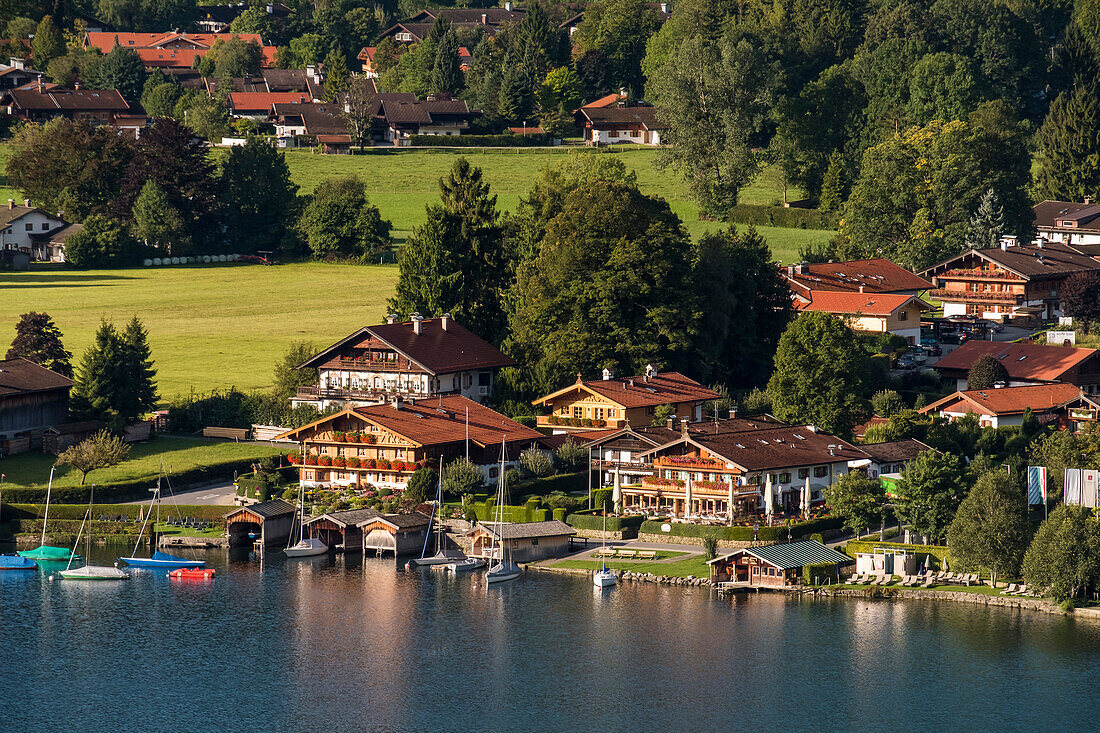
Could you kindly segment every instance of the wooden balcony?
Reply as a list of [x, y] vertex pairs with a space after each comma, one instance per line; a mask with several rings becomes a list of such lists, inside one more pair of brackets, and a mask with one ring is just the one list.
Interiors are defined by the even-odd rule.
[[600, 430], [615, 430], [621, 428], [625, 421], [621, 419], [590, 419], [591, 425], [585, 425], [583, 419], [565, 417], [553, 415], [541, 415], [536, 418], [536, 427], [571, 432], [578, 432]]
[[975, 281], [1024, 283], [1024, 279], [1012, 273], [988, 270], [983, 268], [955, 268], [935, 277], [946, 280]]
[[959, 301], [981, 303], [991, 303], [1017, 305], [1023, 302], [1024, 294], [1008, 292], [981, 292], [965, 290], [941, 289], [929, 290], [929, 296], [935, 299], [954, 302]]
[[672, 470], [679, 470], [713, 472], [727, 471], [726, 463], [717, 460], [701, 458], [696, 459], [692, 459], [688, 457], [662, 457], [654, 460], [654, 468], [664, 468]]
[[352, 389], [311, 386], [299, 386], [297, 391], [295, 399], [315, 401], [321, 399], [333, 399], [367, 401], [375, 402], [382, 401], [388, 401], [399, 396], [404, 399], [421, 398], [431, 396], [425, 392], [409, 391], [387, 388]]

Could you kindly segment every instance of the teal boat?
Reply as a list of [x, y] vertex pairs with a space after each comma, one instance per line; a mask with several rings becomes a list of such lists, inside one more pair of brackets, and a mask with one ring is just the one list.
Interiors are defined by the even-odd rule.
[[48, 486], [47, 499], [43, 521], [43, 529], [39, 547], [32, 550], [20, 551], [16, 554], [22, 557], [35, 560], [56, 561], [68, 561], [74, 559], [79, 559], [79, 555], [74, 555], [72, 551], [67, 548], [48, 546], [44, 545], [52, 490], [52, 481], [55, 470], [52, 466]]

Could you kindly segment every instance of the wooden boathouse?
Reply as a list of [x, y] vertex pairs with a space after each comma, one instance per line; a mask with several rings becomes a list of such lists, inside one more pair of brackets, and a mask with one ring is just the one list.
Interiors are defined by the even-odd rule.
[[338, 551], [360, 550], [363, 546], [362, 541], [363, 534], [357, 523], [379, 516], [380, 512], [367, 508], [326, 513], [309, 519], [305, 523], [309, 536], [321, 540], [325, 545]]
[[227, 532], [230, 547], [250, 545], [258, 542], [264, 547], [287, 542], [293, 528], [296, 511], [294, 506], [281, 499], [275, 499], [269, 501], [240, 507], [226, 514]]
[[392, 552], [397, 556], [421, 553], [430, 525], [429, 517], [418, 512], [407, 514], [398, 514], [382, 515], [360, 522], [358, 526], [363, 538], [363, 552], [373, 551], [379, 553]]
[[495, 556], [499, 557], [501, 542], [506, 543], [509, 557], [513, 562], [524, 563], [566, 555], [570, 548], [570, 539], [576, 532], [572, 527], [558, 520], [523, 523], [480, 523], [466, 535], [472, 540], [470, 555], [489, 558], [495, 541], [497, 549]]
[[839, 566], [855, 562], [852, 558], [828, 547], [816, 540], [803, 540], [794, 542], [743, 548], [708, 561], [711, 571], [711, 579], [719, 583], [733, 583], [757, 586], [781, 588], [799, 584], [803, 567], [811, 565], [828, 565]]

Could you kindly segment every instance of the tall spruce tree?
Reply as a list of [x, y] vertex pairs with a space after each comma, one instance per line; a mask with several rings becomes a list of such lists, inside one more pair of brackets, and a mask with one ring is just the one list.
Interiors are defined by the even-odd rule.
[[118, 411], [118, 406], [124, 402], [123, 394], [128, 388], [125, 365], [125, 348], [122, 338], [113, 324], [103, 321], [96, 333], [94, 342], [84, 353], [75, 374], [70, 399], [70, 412], [75, 419], [96, 419], [104, 421], [116, 431], [125, 426], [125, 420]]
[[21, 315], [16, 325], [16, 335], [6, 355], [7, 359], [23, 358], [71, 378], [73, 373], [71, 362], [72, 354], [63, 348], [61, 331], [48, 314], [31, 311]]
[[459, 91], [463, 85], [463, 76], [459, 66], [458, 53], [459, 44], [456, 33], [452, 29], [443, 36], [436, 49], [436, 53], [429, 85], [432, 92], [444, 92], [451, 93]]
[[395, 295], [388, 303], [389, 310], [406, 317], [416, 311], [425, 316], [437, 316], [448, 311], [464, 325], [487, 340], [499, 343], [505, 332], [505, 318], [501, 303], [502, 291], [506, 284], [507, 260], [505, 255], [503, 231], [499, 223], [495, 197], [483, 178], [481, 169], [470, 165], [466, 158], [459, 158], [448, 175], [440, 180], [441, 204], [428, 207], [428, 221], [416, 229], [402, 251], [399, 263], [400, 273]]
[[966, 236], [966, 244], [970, 247], [978, 249], [997, 247], [1002, 236], [1005, 232], [1005, 222], [1004, 211], [994, 190], [990, 188], [983, 194], [976, 211], [969, 224]]
[[40, 70], [45, 71], [51, 60], [64, 54], [64, 47], [61, 33], [52, 15], [45, 15], [36, 27], [32, 43], [32, 56], [35, 67]]
[[148, 341], [148, 331], [135, 315], [121, 334], [123, 349], [123, 368], [128, 387], [119, 406], [119, 412], [129, 422], [151, 411], [156, 405], [158, 398], [155, 378], [157, 374]]
[[1100, 191], [1100, 100], [1097, 96], [1099, 88], [1095, 81], [1080, 83], [1072, 89], [1062, 93], [1054, 102], [1038, 134], [1040, 166], [1036, 176], [1035, 189], [1040, 198], [1052, 200], [1080, 201], [1086, 196], [1096, 196]]

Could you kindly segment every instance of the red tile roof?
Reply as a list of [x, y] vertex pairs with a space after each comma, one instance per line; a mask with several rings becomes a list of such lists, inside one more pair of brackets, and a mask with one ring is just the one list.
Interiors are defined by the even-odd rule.
[[129, 106], [118, 91], [114, 89], [105, 90], [93, 89], [70, 89], [44, 85], [40, 91], [37, 82], [27, 86], [7, 91], [4, 96], [11, 99], [16, 109], [43, 111], [107, 111], [114, 112], [128, 110]]
[[866, 293], [885, 293], [923, 290], [933, 287], [931, 282], [883, 258], [788, 266], [783, 272], [795, 294], [804, 294], [814, 290], [859, 292], [861, 286]]
[[625, 408], [629, 408], [704, 401], [719, 398], [717, 393], [678, 372], [666, 372], [647, 378], [639, 376], [601, 380], [579, 381], [558, 391], [534, 401], [533, 405], [551, 403], [553, 399], [576, 389], [580, 389], [597, 394]]
[[231, 92], [229, 96], [229, 104], [231, 109], [239, 112], [248, 111], [269, 112], [274, 104], [312, 103], [312, 99], [309, 94], [302, 92]]
[[818, 311], [846, 315], [887, 316], [894, 313], [912, 301], [921, 305], [922, 309], [931, 310], [930, 306], [914, 296], [887, 293], [828, 292], [813, 290], [808, 294], [812, 301], [808, 303], [795, 298], [794, 306], [797, 310]]
[[1098, 353], [1095, 349], [1025, 343], [1011, 344], [983, 341], [969, 341], [942, 358], [935, 364], [938, 370], [949, 372], [967, 372], [980, 357], [988, 355], [998, 359], [1005, 367], [1011, 379], [1052, 382], [1060, 379], [1067, 372]]
[[0, 396], [6, 396], [58, 389], [68, 389], [72, 384], [72, 380], [44, 367], [22, 358], [0, 360]]
[[91, 31], [86, 34], [86, 46], [94, 47], [107, 54], [116, 45], [137, 49], [158, 48], [170, 43], [177, 43], [191, 45], [195, 48], [209, 49], [216, 40], [228, 41], [236, 37], [248, 42], [254, 42], [262, 46], [263, 42], [260, 34], [206, 33], [178, 33], [173, 31], [154, 33], [126, 33]]
[[617, 105], [619, 101], [627, 99], [626, 95], [618, 93], [612, 93], [582, 106], [582, 109], [604, 108]]
[[920, 410], [924, 414], [931, 412], [964, 412], [995, 416], [1020, 414], [1029, 408], [1038, 413], [1062, 407], [1078, 399], [1082, 394], [1080, 388], [1071, 384], [1042, 384], [995, 389], [959, 391], [933, 403]]
[[414, 333], [412, 322], [377, 325], [363, 328], [331, 346], [300, 366], [305, 367], [319, 366], [336, 357], [345, 346], [351, 348], [373, 337], [379, 339], [429, 372], [435, 374], [510, 366], [516, 362], [451, 318], [446, 331], [442, 327], [442, 318], [421, 320], [421, 334]]

